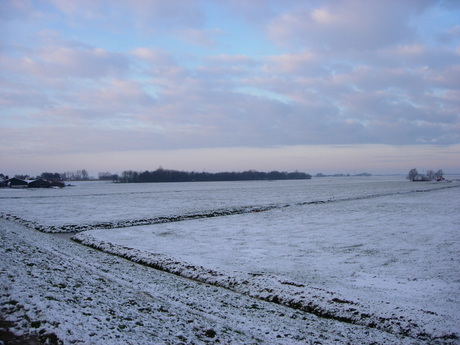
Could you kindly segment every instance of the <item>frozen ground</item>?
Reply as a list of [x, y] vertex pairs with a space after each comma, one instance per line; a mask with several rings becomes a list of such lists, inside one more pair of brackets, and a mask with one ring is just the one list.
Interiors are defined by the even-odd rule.
[[[381, 178], [244, 183], [135, 185], [85, 184], [64, 190], [0, 191], [2, 248], [2, 309], [8, 320], [16, 323], [16, 332], [31, 330], [43, 335], [54, 333], [66, 343], [137, 343], [205, 343], [209, 342], [234, 343], [307, 344], [311, 343], [450, 344], [459, 344], [460, 276], [459, 262], [460, 196], [459, 184], [420, 184]], [[174, 274], [170, 274], [139, 265], [49, 234], [33, 231], [31, 227], [51, 231], [95, 228], [98, 224], [110, 229], [80, 232], [75, 238], [84, 243]], [[116, 228], [140, 223], [150, 225]], [[72, 213], [69, 205], [82, 208]], [[154, 224], [179, 219], [187, 221]]]
[[153, 224], [158, 222], [185, 216], [191, 217], [203, 215], [207, 216], [246, 212], [255, 209], [263, 209], [291, 205], [338, 200], [354, 199], [380, 195], [391, 195], [411, 192], [415, 189], [428, 190], [441, 187], [435, 183], [409, 183], [401, 177], [349, 177], [347, 178], [325, 178], [295, 181], [260, 181], [226, 182], [125, 184], [114, 184], [110, 182], [73, 182], [75, 186], [61, 189], [26, 189], [20, 190], [5, 188], [0, 192], [1, 211], [3, 215], [16, 215], [41, 231], [50, 232], [67, 232], [79, 231], [95, 228], [106, 228]]
[[0, 219], [0, 257], [0, 295], [2, 324], [18, 335], [31, 334], [42, 341], [47, 341], [51, 344], [198, 344], [218, 343], [223, 344], [420, 344], [413, 339], [394, 335], [378, 330], [318, 317], [311, 314], [272, 303], [262, 301], [222, 288], [200, 283], [134, 263], [53, 235], [41, 233], [10, 221]]

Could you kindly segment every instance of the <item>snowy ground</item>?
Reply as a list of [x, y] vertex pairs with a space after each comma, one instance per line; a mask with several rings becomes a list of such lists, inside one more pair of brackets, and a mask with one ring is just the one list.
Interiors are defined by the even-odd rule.
[[0, 269], [1, 315], [9, 324], [11, 330], [18, 334], [33, 333], [43, 340], [59, 339], [65, 344], [203, 344], [211, 343], [234, 344], [414, 344], [419, 342], [373, 329], [317, 317], [311, 314], [256, 299], [222, 288], [200, 283], [156, 270], [83, 246], [64, 238], [38, 232], [7, 220], [0, 219], [1, 253]]
[[121, 227], [136, 224], [141, 225], [157, 223], [158, 218], [179, 217], [186, 215], [191, 216], [203, 214], [211, 215], [216, 212], [226, 213], [231, 212], [238, 213], [257, 208], [266, 208], [326, 201], [365, 198], [370, 196], [403, 194], [418, 189], [429, 190], [441, 186], [436, 183], [410, 183], [402, 178], [380, 177], [369, 177], [363, 178], [349, 177], [347, 178], [325, 178], [295, 181], [259, 181], [225, 182], [125, 184], [114, 184], [110, 182], [73, 182], [75, 186], [61, 189], [25, 189], [21, 190], [5, 188], [0, 190], [1, 213], [16, 215], [34, 225], [41, 231], [52, 232], [79, 231], [96, 227]]
[[[86, 184], [64, 190], [0, 191], [1, 211], [4, 219], [0, 219], [1, 249], [1, 312], [16, 332], [34, 332], [44, 337], [54, 334], [65, 343], [103, 344], [108, 343], [234, 343], [307, 344], [312, 343], [457, 344], [460, 325], [460, 271], [459, 267], [460, 189], [458, 184], [421, 184], [374, 178], [334, 182], [334, 188], [328, 187], [329, 180], [283, 182], [206, 184], [165, 184], [147, 191], [136, 185], [127, 193], [126, 185]], [[110, 229], [85, 231], [76, 235], [77, 240], [127, 258], [131, 261], [83, 246], [59, 235], [46, 234], [30, 228], [67, 231], [72, 227], [91, 228], [103, 222]], [[155, 224], [159, 217], [187, 215], [186, 221]], [[235, 214], [226, 217], [215, 213], [233, 209]], [[135, 225], [140, 219], [150, 225], [116, 228], [125, 225]], [[63, 217], [69, 207], [83, 206]], [[164, 272], [137, 264], [133, 261], [159, 268]], [[93, 199], [93, 211], [86, 203]], [[199, 214], [207, 218], [190, 219]]]

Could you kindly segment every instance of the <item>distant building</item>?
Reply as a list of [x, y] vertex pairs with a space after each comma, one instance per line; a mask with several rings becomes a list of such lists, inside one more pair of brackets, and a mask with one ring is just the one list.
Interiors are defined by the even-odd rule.
[[7, 180], [6, 179], [6, 183], [7, 187], [16, 188], [28, 188], [28, 182], [24, 180], [15, 177]]
[[51, 183], [49, 181], [41, 180], [43, 179], [39, 179], [37, 180], [33, 180], [28, 182], [28, 187], [31, 188], [49, 188], [51, 187]]
[[63, 183], [59, 182], [53, 182], [53, 183], [42, 179], [32, 180], [27, 181], [27, 180], [20, 179], [16, 177], [3, 181], [3, 183], [2, 183], [4, 187], [17, 188], [49, 188], [53, 186], [62, 187], [66, 186]]

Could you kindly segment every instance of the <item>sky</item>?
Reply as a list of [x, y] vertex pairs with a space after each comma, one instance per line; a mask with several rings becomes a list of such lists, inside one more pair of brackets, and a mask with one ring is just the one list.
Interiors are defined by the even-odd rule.
[[35, 174], [86, 169], [89, 173], [155, 170], [159, 168], [208, 172], [255, 170], [303, 171], [310, 173], [407, 173], [411, 168], [460, 173], [460, 1], [411, 0], [99, 0], [1, 0], [0, 5], [0, 174]]

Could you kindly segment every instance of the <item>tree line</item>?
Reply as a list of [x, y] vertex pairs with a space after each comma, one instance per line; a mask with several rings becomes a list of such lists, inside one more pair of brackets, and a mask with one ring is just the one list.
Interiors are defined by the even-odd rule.
[[[282, 180], [305, 179], [311, 179], [311, 175], [306, 173], [296, 171], [294, 172], [281, 172], [277, 171], [265, 172], [260, 172], [255, 170], [251, 170], [240, 172], [218, 172], [218, 173], [170, 170], [161, 167], [154, 171], [147, 171], [139, 172], [131, 170], [123, 171], [120, 175], [107, 172], [102, 172], [98, 173], [98, 180], [107, 180], [115, 182], [126, 183], [159, 182], [183, 182], [204, 181], [234, 181], [257, 180]], [[44, 172], [33, 178], [29, 175], [15, 175], [14, 177], [25, 180], [34, 179], [40, 179], [48, 181], [85, 180], [90, 180], [88, 172], [84, 169], [80, 170], [64, 172], [65, 173], [49, 172]], [[0, 179], [5, 180], [10, 177], [0, 174]]]
[[[88, 172], [84, 169], [80, 170], [74, 171], [69, 171], [61, 173], [55, 172], [44, 172], [37, 176], [34, 176], [26, 174], [15, 174], [14, 177], [20, 179], [25, 180], [38, 179], [42, 179], [48, 181], [54, 181], [77, 180], [89, 180], [90, 178]], [[0, 179], [5, 179], [6, 181], [9, 177], [2, 174], [0, 174]]]
[[49, 172], [43, 172], [40, 176], [42, 179], [50, 181], [74, 180], [88, 180], [90, 179], [87, 170], [83, 169], [81, 170], [73, 171], [69, 171], [61, 173], [56, 173], [58, 172], [53, 173]]
[[[130, 170], [124, 171], [121, 174], [118, 178], [117, 182], [126, 183], [159, 182], [191, 182], [195, 181], [199, 182], [212, 181], [235, 181], [258, 180], [282, 180], [305, 179], [310, 179], [311, 175], [301, 172], [282, 172], [276, 171], [266, 172], [262, 172], [251, 170], [240, 172], [220, 172], [216, 173], [204, 172], [194, 172], [171, 170], [160, 168], [154, 171], [148, 171], [138, 172]], [[102, 176], [110, 176], [110, 174], [105, 174]]]

